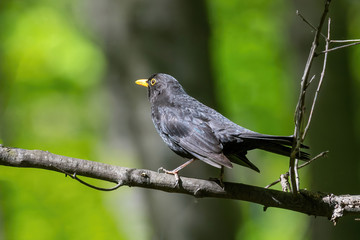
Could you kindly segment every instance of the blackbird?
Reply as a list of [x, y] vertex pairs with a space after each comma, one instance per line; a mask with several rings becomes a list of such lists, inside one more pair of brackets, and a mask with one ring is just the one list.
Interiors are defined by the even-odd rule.
[[[165, 173], [172, 174], [179, 180], [178, 172], [183, 168], [197, 159], [217, 168], [223, 169], [223, 167], [232, 168], [234, 163], [250, 168], [260, 173], [258, 168], [246, 157], [247, 151], [255, 149], [259, 149], [286, 156], [290, 156], [292, 143], [293, 145], [294, 136], [277, 136], [261, 134], [250, 130], [236, 124], [213, 109], [201, 103], [192, 97], [188, 95], [178, 81], [173, 77], [167, 74], [161, 73], [157, 73], [146, 79], [140, 79], [136, 81], [136, 84], [144, 86], [148, 88], [148, 96], [151, 106], [151, 117], [157, 131], [169, 148], [179, 155], [190, 160], [186, 162], [177, 168], [171, 171], [161, 168]], [[309, 160], [309, 154], [301, 151], [297, 157], [302, 160]], [[302, 148], [309, 148], [303, 145]]]

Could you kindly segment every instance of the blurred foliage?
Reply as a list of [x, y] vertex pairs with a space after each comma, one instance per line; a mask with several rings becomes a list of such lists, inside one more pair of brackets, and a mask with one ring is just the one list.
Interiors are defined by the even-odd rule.
[[[296, 93], [293, 87], [293, 74], [289, 65], [293, 56], [289, 48], [286, 36], [288, 26], [285, 20], [289, 2], [280, 0], [274, 1], [257, 0], [251, 1], [221, 1], [211, 0], [209, 9], [212, 34], [212, 40], [213, 66], [216, 78], [218, 99], [226, 115], [237, 123], [252, 130], [264, 133], [278, 135], [291, 135], [293, 131], [293, 112], [295, 108]], [[238, 239], [288, 239], [288, 235], [295, 239], [303, 239], [307, 221], [307, 217], [296, 213], [270, 209], [265, 213], [257, 205], [240, 203], [243, 219], [242, 224], [239, 228]], [[249, 157], [262, 170], [260, 175], [242, 168], [234, 168], [232, 175], [237, 175], [237, 181], [264, 186], [274, 181], [282, 173], [288, 170], [288, 161], [283, 157], [258, 151], [249, 153]], [[304, 176], [301, 183], [306, 185], [307, 180]]]
[[[104, 59], [101, 53], [73, 26], [61, 14], [51, 7], [40, 6], [20, 11], [16, 17], [12, 12], [2, 20], [10, 25], [3, 29], [2, 35], [7, 37], [3, 39], [2, 76], [6, 85], [2, 90], [4, 94], [4, 120], [2, 132], [7, 144], [20, 146], [26, 148], [33, 148], [46, 142], [47, 148], [57, 152], [56, 148], [67, 149], [90, 148], [93, 138], [89, 137], [102, 119], [93, 116], [105, 103], [98, 90], [100, 78], [104, 70]], [[8, 132], [7, 124], [17, 126]], [[29, 142], [29, 135], [34, 137]], [[48, 140], [53, 138], [53, 142]], [[16, 108], [12, 106], [21, 106]]]
[[[360, 2], [356, 2], [350, 9], [347, 19], [349, 24], [348, 25], [348, 30], [349, 36], [353, 37], [354, 36], [360, 36], [360, 28], [359, 30], [360, 17], [359, 13], [360, 9]], [[354, 91], [357, 91], [360, 87], [360, 70], [359, 66], [360, 60], [360, 47], [356, 46], [351, 48], [351, 51], [349, 51], [350, 55], [351, 73], [355, 81], [354, 85], [355, 87]], [[356, 98], [353, 104], [355, 104], [356, 109], [360, 109], [360, 99]], [[360, 111], [356, 111], [357, 116], [355, 122], [358, 123], [360, 120]], [[356, 132], [359, 133], [360, 131], [360, 125], [355, 123]], [[356, 135], [359, 140], [359, 136], [357, 133]], [[359, 176], [360, 174], [360, 168], [359, 170]], [[357, 96], [356, 94], [353, 95]]]
[[[88, 159], [93, 159], [97, 156], [96, 145], [101, 139], [107, 113], [104, 107], [107, 103], [101, 83], [101, 79], [105, 71], [105, 60], [101, 51], [72, 21], [65, 10], [56, 5], [47, 4], [43, 2], [31, 2], [9, 1], [0, 9], [1, 64], [1, 139], [8, 146], [30, 149], [41, 149], [64, 155]], [[1, 206], [3, 211], [4, 225], [3, 237], [16, 240], [33, 238], [40, 239], [121, 239], [121, 234], [110, 210], [103, 204], [104, 200], [101, 193], [87, 189], [74, 182], [70, 183], [60, 174], [38, 170], [11, 169], [0, 167]]]
[[[34, 1], [0, 1], [0, 139], [5, 145], [29, 149], [40, 149], [63, 155], [87, 159], [102, 159], [113, 156], [101, 149], [108, 116], [108, 94], [103, 86], [103, 78], [106, 73], [106, 60], [101, 49], [83, 28], [79, 27], [72, 15], [71, 6], [75, 1]], [[284, 20], [290, 7], [288, 1], [282, 0], [269, 1], [261, 0], [244, 1], [232, 0], [223, 1], [207, 0], [210, 15], [212, 64], [217, 88], [217, 98], [225, 115], [244, 127], [267, 134], [290, 135], [293, 131], [293, 111], [297, 94], [293, 79], [294, 75], [289, 65], [293, 57], [286, 34], [288, 26]], [[64, 179], [63, 175], [41, 170], [0, 167], [0, 203], [4, 227], [0, 237], [12, 240], [36, 238], [40, 239], [130, 239], [134, 236], [147, 236], [148, 229], [142, 225], [147, 219], [138, 224], [144, 233], [133, 231], [128, 222], [143, 209], [126, 197], [128, 191], [122, 189], [123, 196], [119, 197], [127, 210], [115, 216], [115, 210], [110, 208], [120, 202], [110, 202], [99, 192], [88, 189], [73, 181]], [[238, 239], [294, 239], [304, 239], [308, 216], [277, 209], [269, 209], [264, 213], [262, 208], [254, 204], [239, 202], [242, 210], [242, 224], [238, 229]], [[230, 173], [237, 181], [263, 186], [270, 183], [283, 172], [287, 171], [288, 163], [284, 157], [258, 151], [249, 155], [260, 168], [263, 174], [259, 175], [244, 168], [237, 167]], [[350, 11], [349, 32], [358, 37], [359, 7]], [[359, 46], [352, 53], [352, 70], [359, 88], [360, 71], [358, 67], [360, 52]], [[302, 173], [302, 184], [307, 185], [306, 169]]]
[[279, 0], [273, 1], [257, 0], [253, 1], [210, 1], [211, 20], [213, 36], [212, 42], [213, 62], [214, 70], [217, 77], [219, 99], [225, 111], [236, 121], [243, 125], [261, 132], [266, 132], [274, 134], [290, 134], [292, 126], [291, 118], [292, 104], [288, 101], [290, 94], [292, 81], [289, 73], [286, 59], [292, 57], [286, 54], [287, 45], [285, 32], [287, 26], [283, 21], [285, 13], [287, 2]]

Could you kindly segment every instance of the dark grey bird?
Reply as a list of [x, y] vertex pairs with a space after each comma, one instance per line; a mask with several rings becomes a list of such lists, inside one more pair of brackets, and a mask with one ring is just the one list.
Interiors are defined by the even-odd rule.
[[[294, 136], [277, 136], [261, 134], [250, 130], [236, 124], [213, 109], [201, 103], [194, 98], [188, 95], [178, 81], [173, 77], [168, 74], [158, 73], [147, 79], [140, 79], [136, 81], [136, 84], [144, 86], [148, 88], [148, 96], [151, 106], [151, 117], [157, 131], [169, 148], [179, 155], [190, 160], [177, 168], [171, 171], [163, 169], [166, 173], [173, 174], [178, 178], [178, 172], [183, 168], [195, 160], [198, 159], [212, 166], [223, 169], [223, 167], [232, 168], [234, 163], [250, 168], [260, 173], [258, 168], [246, 157], [247, 151], [255, 149], [259, 149], [286, 156], [290, 156], [292, 143], [293, 145]], [[309, 160], [309, 154], [301, 151], [297, 157], [302, 160]], [[307, 148], [303, 144], [301, 148]]]

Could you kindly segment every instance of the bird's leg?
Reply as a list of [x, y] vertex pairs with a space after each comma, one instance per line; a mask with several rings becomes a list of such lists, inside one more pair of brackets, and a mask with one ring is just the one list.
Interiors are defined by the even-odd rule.
[[223, 177], [224, 179], [224, 166], [221, 166], [219, 179], [221, 187], [224, 188]]
[[162, 171], [167, 174], [171, 174], [175, 176], [176, 181], [175, 188], [178, 184], [179, 186], [180, 179], [178, 173], [181, 170], [185, 167], [190, 164], [196, 160], [196, 158], [193, 158], [189, 160], [183, 164], [176, 168], [170, 171], [165, 169], [162, 167], [161, 166], [158, 170], [158, 172]]
[[220, 173], [219, 178], [210, 178], [209, 180], [217, 182], [224, 190], [225, 186], [223, 182], [224, 174], [224, 166], [221, 166], [220, 171]]
[[221, 166], [220, 173], [220, 177], [219, 178], [221, 183], [223, 183], [224, 173], [224, 166]]
[[176, 174], [185, 167], [190, 164], [196, 160], [197, 159], [193, 158], [189, 160], [183, 164], [173, 170], [170, 171], [165, 169], [162, 167], [158, 169], [158, 173], [160, 171], [162, 171], [168, 174], [172, 174], [174, 175]]

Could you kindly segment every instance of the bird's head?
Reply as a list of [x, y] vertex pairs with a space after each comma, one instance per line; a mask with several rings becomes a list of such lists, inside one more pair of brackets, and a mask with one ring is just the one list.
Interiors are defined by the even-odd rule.
[[169, 100], [170, 96], [174, 96], [176, 95], [185, 93], [185, 92], [179, 82], [173, 77], [167, 74], [161, 73], [156, 73], [151, 76], [147, 79], [140, 79], [135, 82], [136, 84], [147, 87], [148, 89], [148, 93], [149, 101], [152, 103], [161, 99], [161, 100], [165, 100], [165, 99]]

